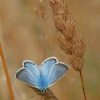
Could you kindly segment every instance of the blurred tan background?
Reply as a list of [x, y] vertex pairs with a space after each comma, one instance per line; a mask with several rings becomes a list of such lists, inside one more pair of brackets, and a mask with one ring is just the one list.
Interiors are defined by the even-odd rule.
[[[17, 70], [17, 69], [21, 67], [21, 62], [25, 59], [30, 59], [34, 61], [39, 64], [43, 61], [43, 30], [40, 19], [39, 18], [36, 14], [35, 11], [37, 3], [36, 0], [0, 0], [0, 42], [2, 43], [4, 52], [7, 62], [9, 72], [12, 82], [13, 89], [15, 97], [15, 100], [40, 100], [40, 97], [33, 91], [24, 84], [16, 79], [14, 75]], [[86, 45], [85, 60], [84, 68], [83, 70], [84, 78], [88, 100], [100, 100], [100, 0], [66, 0], [66, 2], [71, 10], [72, 13], [74, 18], [75, 18], [76, 22], [78, 28], [85, 40]], [[60, 100], [84, 100], [81, 88], [80, 78], [78, 73], [71, 68], [70, 69], [70, 70], [61, 80], [51, 87], [51, 89], [58, 98]], [[46, 57], [55, 56], [61, 61], [68, 63], [68, 57], [59, 49], [56, 37], [56, 32], [55, 28], [53, 24], [53, 20], [47, 15], [48, 16], [45, 24], [46, 40], [46, 44], [45, 48], [46, 52]], [[5, 77], [4, 72], [1, 65], [1, 60], [0, 62], [0, 100], [10, 100], [9, 96]]]

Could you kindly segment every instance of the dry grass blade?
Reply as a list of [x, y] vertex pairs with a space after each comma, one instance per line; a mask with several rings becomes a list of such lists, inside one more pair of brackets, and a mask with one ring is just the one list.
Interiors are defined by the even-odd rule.
[[69, 55], [69, 60], [73, 68], [80, 73], [81, 73], [80, 75], [81, 79], [82, 87], [84, 95], [85, 100], [87, 100], [84, 86], [82, 74], [82, 71], [84, 59], [85, 45], [81, 35], [77, 30], [76, 27], [75, 22], [68, 7], [64, 2], [64, 0], [49, 0], [50, 5], [52, 9], [54, 21], [56, 27], [59, 33], [58, 32], [57, 38], [59, 43], [59, 47], [67, 54]]
[[44, 93], [43, 93], [35, 88], [31, 87], [29, 88], [31, 88], [39, 95], [44, 99], [42, 100], [58, 100], [51, 90], [49, 89]]
[[7, 68], [6, 60], [5, 59], [2, 48], [1, 43], [0, 46], [0, 57], [1, 55], [2, 64], [5, 74], [7, 82], [9, 92], [11, 100], [14, 100], [14, 96], [12, 88], [11, 82]]

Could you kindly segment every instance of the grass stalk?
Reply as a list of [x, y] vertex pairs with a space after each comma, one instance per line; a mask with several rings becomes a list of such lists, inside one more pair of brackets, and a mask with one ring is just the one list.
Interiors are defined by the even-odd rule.
[[85, 89], [84, 82], [83, 75], [82, 71], [79, 71], [80, 75], [81, 83], [84, 96], [84, 99], [87, 100], [86, 92]]
[[3, 69], [5, 73], [7, 83], [10, 96], [11, 100], [14, 100], [14, 96], [13, 92], [10, 78], [7, 67], [6, 61], [4, 56], [3, 51], [1, 44], [0, 42], [0, 54], [2, 63]]

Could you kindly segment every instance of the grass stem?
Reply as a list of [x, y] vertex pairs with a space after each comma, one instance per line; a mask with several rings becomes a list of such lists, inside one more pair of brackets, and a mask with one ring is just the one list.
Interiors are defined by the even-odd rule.
[[83, 77], [82, 71], [79, 71], [80, 75], [81, 82], [82, 86], [83, 93], [84, 95], [84, 99], [87, 100], [86, 92], [85, 89]]
[[3, 50], [0, 42], [0, 53], [2, 64], [5, 74], [7, 83], [10, 96], [11, 100], [14, 100], [14, 96], [12, 88], [11, 82], [7, 68], [7, 66], [6, 62], [3, 52]]

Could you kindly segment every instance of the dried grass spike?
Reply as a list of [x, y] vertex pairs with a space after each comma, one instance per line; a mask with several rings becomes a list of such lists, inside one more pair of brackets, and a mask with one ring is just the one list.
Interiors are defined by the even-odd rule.
[[72, 66], [76, 71], [81, 71], [83, 67], [83, 63], [84, 59], [83, 58], [81, 59], [82, 58], [75, 56], [77, 55], [73, 55], [69, 57], [71, 58], [69, 59]]
[[85, 100], [87, 100], [85, 91], [84, 86], [82, 74], [82, 71], [84, 59], [85, 45], [85, 44], [82, 38], [80, 33], [77, 30], [75, 26], [75, 22], [68, 7], [64, 2], [64, 0], [49, 0], [51, 8], [52, 8], [53, 15], [54, 21], [56, 27], [59, 32], [57, 36], [59, 44], [59, 46], [65, 53], [69, 55], [69, 60], [73, 68], [80, 73], [81, 82], [82, 84], [82, 88]]
[[69, 40], [69, 42], [66, 42], [66, 40], [64, 36], [62, 35], [64, 34], [59, 33], [58, 35], [57, 33], [58, 44], [59, 42], [59, 47], [67, 54], [71, 55], [72, 53], [72, 46]]

